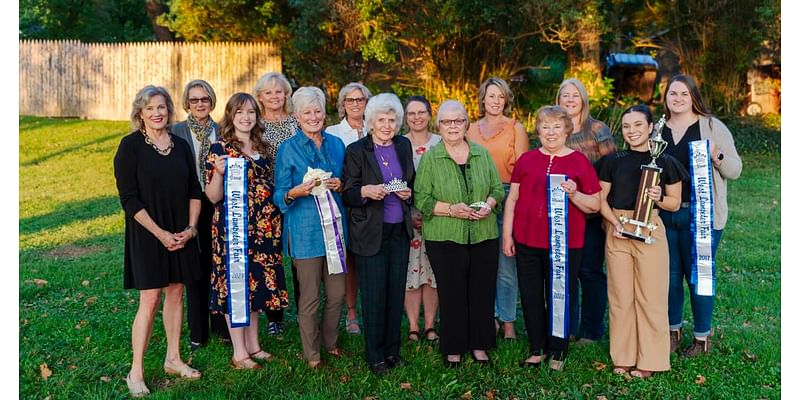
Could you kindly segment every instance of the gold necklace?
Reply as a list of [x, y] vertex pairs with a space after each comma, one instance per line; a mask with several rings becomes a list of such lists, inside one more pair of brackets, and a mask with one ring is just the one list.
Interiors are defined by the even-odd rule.
[[144, 135], [145, 141], [145, 142], [153, 147], [160, 155], [165, 156], [169, 154], [173, 148], [174, 146], [174, 141], [173, 143], [171, 136], [170, 138], [170, 142], [166, 149], [161, 150], [163, 149], [159, 148], [155, 143], [154, 144], [144, 130], [139, 131]]

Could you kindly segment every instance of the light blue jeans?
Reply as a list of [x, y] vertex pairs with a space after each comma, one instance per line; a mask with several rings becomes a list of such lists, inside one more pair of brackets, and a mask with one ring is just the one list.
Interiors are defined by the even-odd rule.
[[[495, 317], [504, 322], [512, 322], [516, 321], [517, 311], [518, 284], [516, 262], [516, 257], [506, 257], [502, 251], [502, 241], [501, 239], [499, 249], [499, 256], [496, 286]], [[503, 220], [503, 212], [497, 216], [498, 232], [502, 238]], [[503, 184], [507, 198], [510, 187], [510, 184]]]

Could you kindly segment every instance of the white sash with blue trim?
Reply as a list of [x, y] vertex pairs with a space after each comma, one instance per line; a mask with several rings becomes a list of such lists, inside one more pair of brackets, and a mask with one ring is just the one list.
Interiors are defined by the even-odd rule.
[[689, 153], [691, 180], [691, 235], [693, 243], [692, 248], [692, 262], [691, 283], [695, 285], [697, 295], [704, 296], [715, 296], [715, 264], [713, 254], [713, 223], [712, 162], [710, 156], [710, 146], [707, 140], [690, 141]]
[[320, 219], [326, 253], [327, 268], [329, 274], [338, 274], [347, 272], [346, 266], [345, 251], [344, 229], [341, 212], [330, 191], [323, 182], [332, 176], [332, 172], [327, 172], [320, 169], [313, 169], [309, 167], [303, 179], [304, 182], [311, 180], [318, 182], [312, 189], [311, 194], [313, 196]]
[[230, 316], [231, 327], [236, 328], [250, 326], [250, 317], [247, 246], [248, 220], [247, 161], [243, 158], [227, 158], [224, 181], [224, 209], [226, 225], [226, 256], [228, 295], [228, 312]]
[[550, 243], [550, 282], [551, 286], [550, 297], [550, 319], [551, 335], [555, 337], [566, 338], [568, 334], [569, 320], [568, 253], [568, 201], [566, 193], [560, 184], [567, 180], [567, 176], [562, 174], [548, 174], [548, 212]]

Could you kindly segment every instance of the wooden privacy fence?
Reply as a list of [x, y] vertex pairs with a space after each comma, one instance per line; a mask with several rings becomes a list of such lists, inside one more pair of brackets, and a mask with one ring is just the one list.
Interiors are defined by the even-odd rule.
[[216, 92], [217, 104], [212, 116], [219, 122], [227, 99], [236, 92], [251, 92], [258, 78], [266, 72], [281, 71], [281, 56], [279, 50], [271, 43], [241, 43], [227, 42], [205, 43], [155, 42], [131, 43], [84, 43], [77, 41], [37, 41], [21, 40], [19, 48], [19, 112], [23, 115], [88, 118], [86, 119], [129, 120], [133, 100], [138, 90], [149, 84], [166, 87], [175, 101], [177, 121], [186, 117], [180, 101], [185, 84], [194, 79], [203, 79], [209, 82]]

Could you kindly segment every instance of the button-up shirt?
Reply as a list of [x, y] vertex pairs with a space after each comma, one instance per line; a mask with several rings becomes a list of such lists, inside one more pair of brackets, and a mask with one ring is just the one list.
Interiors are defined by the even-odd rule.
[[[284, 243], [285, 253], [293, 258], [302, 259], [326, 256], [320, 217], [313, 196], [301, 197], [287, 204], [285, 197], [289, 190], [303, 182], [303, 178], [309, 167], [331, 172], [333, 177], [341, 179], [345, 152], [345, 147], [340, 139], [324, 132], [320, 148], [304, 133], [299, 128], [297, 134], [288, 139], [280, 145], [276, 158], [274, 202], [284, 214], [284, 237], [289, 241]], [[345, 240], [347, 236], [345, 210], [339, 193], [331, 192], [341, 214]]]

